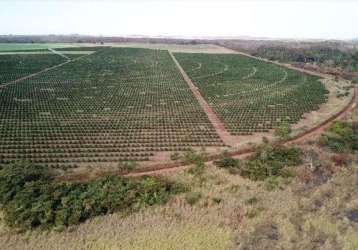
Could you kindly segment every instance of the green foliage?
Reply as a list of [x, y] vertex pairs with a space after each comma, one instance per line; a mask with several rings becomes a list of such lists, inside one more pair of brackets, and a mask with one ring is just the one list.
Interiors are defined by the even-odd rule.
[[254, 209], [248, 209], [245, 213], [245, 217], [249, 219], [252, 219], [258, 215], [258, 211]]
[[225, 155], [223, 155], [222, 158], [216, 161], [214, 161], [214, 165], [215, 165], [220, 168], [235, 168], [239, 167], [240, 163], [240, 160], [232, 158], [232, 157]]
[[303, 163], [301, 158], [302, 152], [300, 149], [293, 147], [285, 147], [281, 146], [273, 147], [268, 146], [260, 149], [252, 155], [243, 167], [241, 171], [241, 175], [246, 177], [252, 180], [263, 180], [269, 177], [274, 176], [288, 176], [288, 173], [285, 169], [285, 167], [296, 166]]
[[322, 66], [339, 67], [349, 71], [356, 71], [358, 68], [358, 58], [356, 50], [341, 50], [337, 48], [326, 46], [315, 46], [304, 48], [293, 48], [282, 46], [260, 46], [253, 54], [253, 55], [266, 58], [277, 61], [286, 62], [309, 63], [316, 63]]
[[7, 224], [11, 226], [27, 229], [38, 227], [47, 228], [55, 226], [59, 227], [77, 224], [95, 216], [108, 214], [118, 211], [131, 211], [144, 206], [149, 206], [166, 202], [171, 194], [183, 191], [181, 186], [154, 177], [128, 178], [116, 176], [109, 177], [93, 180], [83, 183], [59, 183], [54, 181], [48, 168], [40, 166], [28, 165], [7, 165], [0, 170], [0, 204], [4, 213]]
[[[32, 162], [57, 168], [75, 168], [81, 166], [107, 165], [111, 162], [124, 162], [132, 160], [137, 162], [148, 161], [157, 152], [186, 151], [188, 147], [223, 146], [223, 143], [213, 128], [206, 114], [198, 105], [197, 101], [179, 72], [168, 51], [133, 48], [93, 48], [96, 52], [26, 80], [27, 84], [14, 85], [1, 89], [0, 122], [0, 164], [11, 164], [17, 161], [27, 160]], [[0, 83], [10, 81], [66, 61], [62, 56], [50, 55], [0, 55]], [[69, 50], [82, 52], [89, 48], [74, 48]], [[167, 114], [175, 113], [175, 117]], [[110, 134], [110, 136], [100, 136], [104, 134]]]
[[330, 127], [327, 132], [322, 135], [319, 141], [321, 145], [326, 147], [335, 152], [340, 153], [352, 153], [358, 150], [358, 129], [355, 129], [352, 123], [340, 121], [335, 121]]
[[269, 144], [264, 147], [260, 148], [245, 162], [240, 161], [224, 155], [220, 160], [213, 162], [218, 167], [229, 169], [230, 173], [236, 173], [255, 181], [259, 180], [263, 180], [269, 177], [273, 176], [290, 177], [292, 173], [285, 168], [291, 166], [296, 166], [303, 163], [301, 157], [302, 153], [300, 149], [293, 147], [285, 147], [281, 146], [271, 147]]
[[213, 197], [212, 199], [214, 203], [219, 204], [222, 202], [222, 198], [218, 197]]
[[289, 123], [282, 123], [281, 125], [275, 128], [274, 135], [277, 137], [282, 140], [286, 140], [289, 139], [290, 135], [290, 134], [292, 131]]
[[205, 166], [203, 154], [195, 152], [196, 151], [190, 150], [184, 154], [184, 159], [187, 164], [193, 164], [193, 167], [190, 168], [188, 172], [193, 175], [197, 177], [202, 176], [203, 172], [204, 174]]
[[235, 174], [239, 173], [241, 165], [241, 161], [239, 159], [235, 159], [231, 157], [224, 154], [224, 156], [223, 154], [220, 160], [214, 161], [214, 165], [220, 168], [223, 168], [228, 170], [231, 174]]
[[199, 163], [204, 161], [203, 156], [199, 153], [195, 152], [194, 150], [190, 149], [189, 151], [185, 152], [184, 157], [185, 163], [190, 164], [194, 164]]
[[[318, 77], [309, 75], [283, 67], [244, 56], [238, 55], [216, 55], [193, 53], [174, 53], [175, 56], [189, 76], [193, 80], [203, 96], [209, 103], [211, 107], [218, 115], [224, 124], [226, 129], [233, 135], [250, 135], [257, 132], [267, 132], [279, 125], [280, 121], [284, 121], [293, 124], [299, 121], [304, 113], [318, 109], [320, 104], [326, 102], [326, 97], [327, 91], [322, 83], [318, 81]], [[197, 65], [200, 61], [200, 67]]]
[[57, 65], [66, 61], [63, 57], [53, 54], [32, 54], [28, 55], [24, 54], [14, 54], [12, 55], [0, 55], [0, 84], [6, 83], [26, 76], [40, 71], [46, 68], [51, 67]]
[[203, 172], [204, 174], [205, 167], [205, 163], [202, 161], [198, 161], [194, 163], [193, 168], [192, 166], [189, 170], [189, 173], [197, 177], [202, 176]]
[[246, 200], [246, 204], [253, 205], [257, 203], [258, 201], [259, 200], [255, 197], [251, 197], [253, 198], [248, 198], [250, 199]]

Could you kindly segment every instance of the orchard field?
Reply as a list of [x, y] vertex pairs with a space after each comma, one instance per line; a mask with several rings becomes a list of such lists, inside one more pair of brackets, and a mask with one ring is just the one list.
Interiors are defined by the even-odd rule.
[[[113, 48], [107, 47], [73, 48], [66, 47], [57, 49], [53, 54], [49, 49], [47, 54], [12, 54], [0, 55], [0, 164], [6, 164], [18, 161], [24, 161], [56, 167], [68, 167], [113, 165], [122, 162], [134, 161], [139, 162], [151, 160], [159, 152], [181, 152], [194, 148], [208, 148], [221, 149], [226, 146], [205, 110], [200, 106], [196, 97], [181, 74], [167, 50], [136, 48]], [[327, 91], [318, 78], [303, 73], [235, 54], [174, 53], [175, 57], [231, 135], [248, 135], [258, 132], [266, 132], [284, 122], [295, 123], [301, 119], [303, 114], [318, 109], [326, 100]], [[23, 80], [8, 84], [17, 79], [41, 71], [47, 68], [51, 69]]]
[[256, 132], [267, 132], [284, 122], [291, 123], [295, 123], [299, 121], [304, 113], [319, 109], [319, 105], [325, 102], [327, 92], [323, 84], [319, 82], [319, 78], [305, 74], [269, 63], [261, 61], [240, 55], [219, 55], [179, 53], [175, 55], [179, 62], [192, 80], [197, 86], [206, 100], [224, 123], [227, 130], [233, 135], [250, 135]]
[[[82, 165], [95, 165], [101, 163], [117, 163], [121, 161], [146, 161], [157, 151], [181, 151], [193, 147], [223, 146], [205, 114], [198, 105], [193, 95], [178, 71], [167, 51], [140, 49], [125, 49], [103, 48], [92, 54], [70, 62], [60, 67], [1, 89], [0, 94], [0, 163], [8, 163], [20, 160], [45, 164], [56, 167]], [[34, 58], [33, 63], [39, 62]]]

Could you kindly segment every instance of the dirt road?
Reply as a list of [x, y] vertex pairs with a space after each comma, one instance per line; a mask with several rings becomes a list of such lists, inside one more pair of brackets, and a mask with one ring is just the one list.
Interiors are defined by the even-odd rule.
[[232, 137], [228, 131], [226, 129], [222, 121], [218, 118], [216, 114], [209, 105], [203, 97], [198, 89], [183, 69], [172, 53], [173, 52], [169, 52], [178, 69], [182, 75], [184, 80], [185, 80], [195, 97], [199, 103], [201, 107], [207, 115], [210, 122], [211, 122], [217, 133], [224, 143], [229, 146], [232, 146]]

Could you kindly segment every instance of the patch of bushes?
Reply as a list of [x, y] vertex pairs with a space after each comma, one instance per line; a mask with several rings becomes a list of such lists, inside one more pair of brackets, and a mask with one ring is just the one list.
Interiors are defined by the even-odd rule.
[[184, 158], [184, 162], [187, 164], [195, 164], [201, 162], [205, 161], [204, 160], [203, 154], [199, 153], [200, 152], [195, 152], [195, 151], [191, 149], [186, 152], [185, 151]]
[[189, 171], [188, 172], [196, 177], [202, 177], [203, 174], [205, 170], [204, 156], [205, 156], [203, 152], [199, 153], [196, 152], [192, 150], [187, 151], [184, 156], [185, 162], [185, 163], [194, 165], [189, 169]]
[[224, 154], [223, 154], [221, 158], [219, 160], [215, 161], [214, 160], [214, 165], [218, 166], [217, 167], [226, 169], [232, 174], [240, 174], [241, 161], [239, 159], [235, 159], [231, 157]]
[[213, 197], [212, 200], [215, 204], [220, 204], [222, 202], [222, 198], [218, 197]]
[[358, 151], [358, 129], [353, 126], [353, 123], [340, 121], [335, 121], [331, 126], [321, 137], [319, 141], [319, 144], [324, 147], [328, 148], [334, 152], [341, 153], [353, 153], [354, 151]]
[[127, 212], [132, 211], [144, 206], [148, 206], [165, 203], [172, 194], [177, 193], [184, 190], [182, 186], [164, 180], [151, 177], [131, 178], [114, 176], [93, 180], [83, 183], [62, 183], [56, 182], [49, 168], [41, 166], [27, 165], [10, 165], [3, 167], [0, 171], [0, 205], [3, 212], [6, 223], [10, 226], [25, 229], [30, 229], [38, 227], [45, 228], [67, 226], [80, 223], [90, 218], [95, 216], [108, 214], [119, 211]]
[[285, 140], [289, 139], [290, 135], [292, 131], [290, 124], [286, 122], [283, 122], [280, 126], [276, 127], [274, 131], [274, 135], [280, 139], [281, 140]]
[[285, 167], [295, 166], [299, 165], [303, 163], [301, 158], [302, 152], [299, 148], [291, 147], [277, 146], [273, 147], [269, 145], [265, 145], [264, 147], [258, 148], [248, 160], [244, 162], [239, 161], [227, 156], [223, 156], [220, 160], [213, 162], [216, 166], [225, 168], [229, 169], [231, 173], [235, 172], [243, 176], [255, 181], [260, 180], [264, 180], [269, 177], [276, 176], [288, 177], [292, 176], [291, 172]]
[[186, 200], [188, 204], [193, 205], [198, 202], [201, 198], [202, 196], [200, 192], [192, 192], [188, 193], [185, 197], [185, 201]]
[[296, 166], [302, 164], [303, 162], [301, 158], [303, 152], [298, 148], [292, 147], [276, 146], [274, 147], [268, 146], [260, 149], [251, 156], [244, 166], [241, 172], [241, 175], [255, 181], [259, 180], [263, 180], [269, 177], [274, 176], [278, 176], [287, 177], [291, 176], [290, 171], [285, 167]]

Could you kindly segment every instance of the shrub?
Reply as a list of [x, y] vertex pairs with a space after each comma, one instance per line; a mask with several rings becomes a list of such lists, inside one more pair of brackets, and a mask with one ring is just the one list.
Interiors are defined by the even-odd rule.
[[220, 160], [214, 161], [214, 165], [220, 168], [224, 168], [228, 170], [231, 174], [240, 174], [241, 162], [240, 160], [232, 158], [232, 157], [225, 155], [223, 155]]
[[227, 168], [225, 169], [234, 168], [238, 168], [240, 165], [240, 160], [232, 158], [232, 157], [225, 155], [223, 155], [219, 160], [215, 161], [214, 160], [214, 165], [220, 168]]
[[222, 158], [213, 163], [218, 167], [228, 169], [231, 174], [239, 174], [250, 179], [255, 181], [259, 180], [263, 180], [271, 176], [291, 177], [292, 173], [284, 167], [295, 166], [303, 163], [301, 158], [302, 152], [299, 148], [291, 147], [277, 146], [273, 147], [269, 145], [264, 145], [263, 147], [257, 148], [253, 154], [246, 162], [242, 162], [238, 159], [234, 159], [231, 157], [223, 155]]
[[185, 162], [188, 164], [193, 164], [203, 162], [204, 160], [201, 154], [197, 153], [191, 149], [192, 150], [187, 151], [184, 155]]
[[37, 227], [48, 228], [53, 226], [60, 227], [77, 224], [95, 216], [108, 214], [118, 211], [132, 211], [144, 206], [149, 206], [166, 202], [171, 194], [183, 191], [182, 186], [152, 177], [130, 178], [115, 176], [92, 180], [84, 183], [56, 183], [49, 169], [41, 166], [27, 165], [9, 165], [4, 167], [0, 171], [0, 204], [3, 211], [6, 223], [10, 226], [28, 229]]
[[254, 197], [247, 199], [245, 202], [246, 204], [253, 205], [257, 203], [258, 201], [259, 200], [255, 197]]
[[192, 192], [188, 193], [185, 197], [185, 201], [186, 200], [188, 204], [193, 205], [199, 201], [202, 196], [200, 192]]
[[189, 169], [189, 173], [197, 177], [202, 176], [202, 173], [203, 175], [205, 169], [205, 165], [203, 161], [198, 161], [194, 163], [194, 166]]
[[212, 200], [215, 204], [220, 204], [222, 202], [222, 198], [218, 197], [213, 197]]
[[274, 130], [274, 135], [280, 139], [281, 140], [287, 140], [290, 136], [290, 134], [292, 131], [289, 123], [282, 123], [280, 126], [276, 127], [275, 132]]
[[268, 146], [260, 149], [252, 155], [246, 163], [242, 165], [241, 171], [241, 175], [255, 181], [258, 180], [263, 180], [271, 176], [287, 176], [287, 171], [283, 168], [290, 166], [296, 166], [303, 163], [301, 158], [302, 152], [300, 149], [292, 147], [285, 147], [281, 146], [273, 147]]
[[170, 157], [171, 160], [176, 161], [180, 159], [180, 154], [177, 152], [175, 152], [171, 154]]
[[245, 217], [249, 219], [252, 219], [258, 215], [258, 211], [254, 209], [248, 209], [245, 213]]
[[335, 121], [330, 127], [321, 137], [319, 141], [319, 146], [323, 146], [328, 148], [334, 152], [341, 153], [351, 153], [358, 150], [358, 130], [353, 125], [353, 123], [339, 121]]

